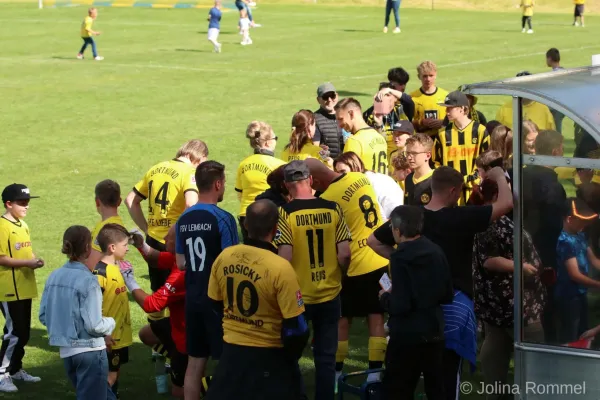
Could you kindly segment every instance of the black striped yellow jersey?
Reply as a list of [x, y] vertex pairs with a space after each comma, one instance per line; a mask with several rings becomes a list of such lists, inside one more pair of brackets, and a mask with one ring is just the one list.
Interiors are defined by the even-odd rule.
[[[467, 185], [467, 190], [472, 181], [475, 169], [475, 159], [489, 148], [490, 138], [485, 126], [475, 121], [471, 121], [463, 130], [458, 129], [454, 122], [450, 123], [444, 128], [440, 129], [438, 134], [434, 141], [434, 147], [433, 156], [436, 167], [443, 166], [448, 166], [460, 172], [465, 178]], [[468, 199], [468, 193], [465, 194], [464, 202]]]

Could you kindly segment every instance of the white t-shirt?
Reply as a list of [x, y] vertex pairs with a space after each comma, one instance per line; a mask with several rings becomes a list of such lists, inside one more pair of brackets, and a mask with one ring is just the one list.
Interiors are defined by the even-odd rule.
[[249, 29], [250, 25], [250, 20], [247, 18], [241, 18], [239, 22], [242, 30], [246, 30]]
[[387, 220], [390, 216], [393, 209], [402, 204], [403, 206], [404, 194], [402, 189], [394, 179], [387, 175], [370, 171], [366, 171], [365, 173], [374, 188], [383, 217]]

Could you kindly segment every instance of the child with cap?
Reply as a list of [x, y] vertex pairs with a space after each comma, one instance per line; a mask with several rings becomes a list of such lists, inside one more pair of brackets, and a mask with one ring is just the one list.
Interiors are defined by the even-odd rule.
[[29, 190], [26, 185], [14, 183], [4, 188], [1, 196], [6, 211], [0, 218], [0, 300], [2, 304], [2, 313], [5, 319], [4, 335], [0, 352], [0, 392], [17, 392], [18, 388], [14, 385], [13, 380], [21, 380], [27, 382], [39, 382], [41, 378], [32, 376], [22, 369], [22, 362], [25, 352], [24, 348], [30, 336], [31, 324], [32, 299], [37, 297], [37, 288], [34, 270], [44, 266], [44, 261], [33, 253], [28, 225], [23, 220], [28, 211], [30, 199], [38, 196], [31, 196]]
[[570, 198], [566, 200], [563, 224], [563, 229], [559, 236], [556, 249], [557, 255], [557, 281], [554, 294], [559, 310], [559, 341], [564, 344], [577, 340], [588, 328], [588, 312], [587, 289], [592, 288], [600, 288], [600, 282], [589, 277], [589, 268], [590, 262], [595, 268], [600, 269], [600, 261], [590, 249], [586, 235], [583, 231], [586, 226], [598, 219], [598, 215], [582, 200], [578, 198]]

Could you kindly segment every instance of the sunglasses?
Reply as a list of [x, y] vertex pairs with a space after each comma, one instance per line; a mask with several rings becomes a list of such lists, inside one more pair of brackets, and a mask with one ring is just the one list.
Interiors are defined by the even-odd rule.
[[337, 93], [333, 92], [328, 92], [330, 93], [326, 93], [322, 96], [320, 97], [325, 101], [332, 100], [336, 98], [337, 97]]

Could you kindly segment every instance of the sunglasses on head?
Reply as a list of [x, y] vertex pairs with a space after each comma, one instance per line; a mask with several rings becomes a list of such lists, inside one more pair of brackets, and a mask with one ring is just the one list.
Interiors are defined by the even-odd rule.
[[328, 92], [321, 96], [321, 98], [325, 101], [332, 100], [336, 98], [337, 97], [337, 93], [333, 92]]

